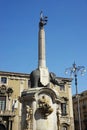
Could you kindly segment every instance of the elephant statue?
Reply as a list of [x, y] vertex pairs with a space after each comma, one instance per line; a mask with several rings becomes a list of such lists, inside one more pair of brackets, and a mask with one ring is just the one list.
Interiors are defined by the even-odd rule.
[[32, 71], [30, 75], [31, 87], [32, 88], [34, 88], [39, 87], [40, 77], [40, 73], [39, 69], [35, 69], [37, 70]]
[[[49, 84], [46, 86], [42, 85], [40, 81], [40, 71], [41, 70], [37, 69], [33, 71], [32, 71], [30, 75], [31, 87], [32, 88], [41, 87], [45, 87], [49, 86]], [[55, 74], [52, 72], [49, 73], [50, 81], [51, 82], [55, 85], [55, 84], [58, 85], [59, 85], [59, 83], [57, 79]]]

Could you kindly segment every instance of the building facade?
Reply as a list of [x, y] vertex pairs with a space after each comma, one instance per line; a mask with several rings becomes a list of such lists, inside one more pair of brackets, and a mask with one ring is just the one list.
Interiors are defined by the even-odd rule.
[[[87, 130], [87, 90], [79, 94], [79, 104], [80, 116], [81, 130]], [[73, 98], [73, 106], [74, 118], [75, 130], [79, 130], [79, 126], [78, 113], [78, 101], [76, 95], [74, 95]]]
[[18, 98], [21, 94], [21, 93], [24, 89], [28, 88], [29, 75], [28, 74], [16, 73], [10, 72], [6, 72], [0, 71], [0, 130], [20, 130], [21, 128], [20, 129], [21, 113], [21, 105], [18, 100]]
[[[19, 101], [19, 97], [21, 96], [21, 92], [24, 90], [25, 92], [27, 89], [31, 89], [30, 76], [29, 74], [17, 73], [11, 72], [7, 72], [1, 71], [0, 74], [0, 130], [12, 130], [16, 129], [17, 130], [21, 130], [21, 103]], [[63, 78], [59, 78], [57, 77], [58, 80], [61, 84], [61, 86], [55, 85], [55, 88], [54, 87], [53, 83], [50, 84], [52, 89], [55, 89], [57, 92], [61, 100], [60, 106], [59, 107], [60, 109], [58, 115], [58, 130], [74, 130], [73, 121], [72, 101], [71, 94], [71, 79]]]

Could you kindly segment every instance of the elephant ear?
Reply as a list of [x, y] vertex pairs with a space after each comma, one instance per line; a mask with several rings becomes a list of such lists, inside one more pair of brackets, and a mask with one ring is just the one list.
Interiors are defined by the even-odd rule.
[[55, 73], [51, 72], [50, 73], [50, 77], [51, 79], [55, 79], [56, 77]]
[[50, 74], [50, 83], [51, 81], [54, 85], [56, 85], [54, 84], [59, 85], [56, 75], [52, 72]]

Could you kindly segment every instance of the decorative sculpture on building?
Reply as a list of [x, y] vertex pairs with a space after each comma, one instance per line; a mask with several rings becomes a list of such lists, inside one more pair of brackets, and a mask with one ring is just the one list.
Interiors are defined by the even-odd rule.
[[28, 130], [30, 127], [30, 123], [32, 119], [32, 108], [31, 110], [30, 106], [26, 105], [26, 129]]
[[44, 117], [46, 120], [47, 118], [53, 111], [53, 109], [46, 98], [44, 97], [46, 96], [41, 96], [43, 97], [39, 99], [38, 102], [39, 106], [39, 110]]
[[10, 87], [4, 86], [6, 85], [1, 85], [0, 88], [0, 94], [6, 95], [4, 94], [8, 95], [8, 99], [10, 100], [10, 98], [13, 92], [13, 89]]

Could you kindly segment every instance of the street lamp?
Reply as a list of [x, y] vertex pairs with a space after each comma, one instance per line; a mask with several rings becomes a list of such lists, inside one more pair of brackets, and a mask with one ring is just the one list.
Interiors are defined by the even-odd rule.
[[79, 126], [79, 130], [81, 130], [81, 123], [80, 110], [79, 98], [78, 89], [77, 76], [79, 71], [81, 74], [81, 75], [85, 75], [83, 74], [87, 71], [86, 70], [84, 66], [77, 66], [74, 61], [74, 65], [73, 63], [72, 67], [68, 68], [66, 68], [65, 73], [66, 75], [69, 71], [71, 76], [72, 75], [73, 75], [75, 79], [76, 93], [77, 102], [78, 108], [78, 112]]

